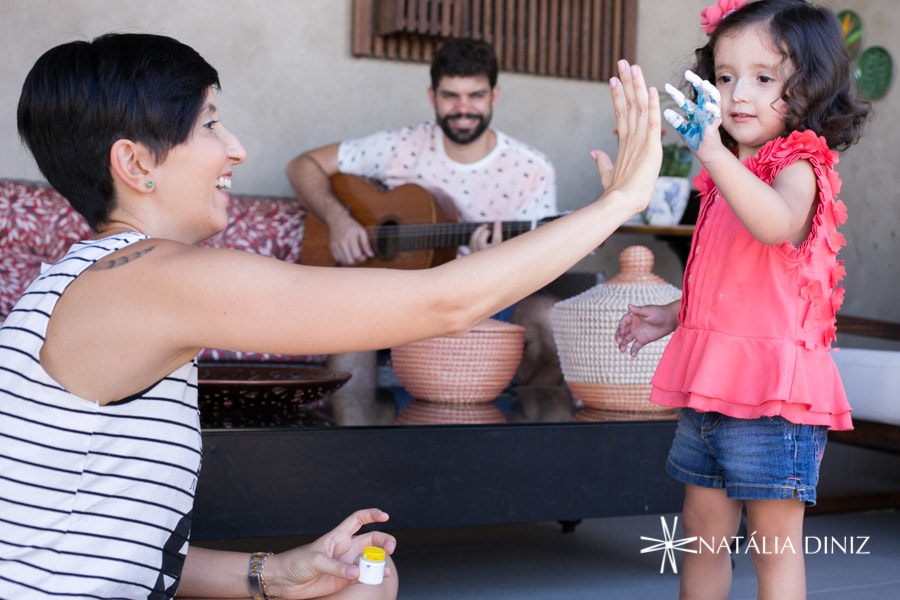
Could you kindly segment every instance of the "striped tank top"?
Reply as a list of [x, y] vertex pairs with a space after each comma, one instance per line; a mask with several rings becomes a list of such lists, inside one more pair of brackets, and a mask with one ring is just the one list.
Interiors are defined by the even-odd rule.
[[49, 320], [60, 295], [83, 271], [107, 255], [147, 237], [133, 232], [75, 244], [59, 262], [48, 268], [33, 282], [0, 328], [0, 598], [23, 600], [34, 598], [173, 598], [180, 577], [189, 538], [193, 497], [201, 461], [201, 441], [197, 403], [197, 364], [190, 362], [139, 394], [102, 406], [69, 393], [46, 373], [38, 360]]

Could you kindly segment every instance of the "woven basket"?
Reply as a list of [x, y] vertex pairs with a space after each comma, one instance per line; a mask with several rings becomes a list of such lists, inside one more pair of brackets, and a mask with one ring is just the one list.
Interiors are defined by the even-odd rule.
[[551, 313], [554, 334], [564, 378], [573, 395], [587, 407], [607, 410], [637, 412], [672, 412], [669, 408], [656, 405], [648, 401], [651, 379], [671, 335], [642, 347], [636, 358], [620, 351], [616, 345], [614, 335], [620, 319], [627, 311], [628, 305], [667, 304], [681, 297], [681, 291], [652, 273], [653, 252], [644, 246], [630, 246], [620, 253], [621, 272], [613, 278], [573, 297], [556, 303]]
[[450, 403], [473, 403], [490, 402], [499, 396], [512, 379], [521, 361], [524, 348], [524, 327], [491, 319], [486, 319], [461, 336], [430, 338], [391, 349], [391, 362], [397, 378], [409, 394], [418, 399]]
[[351, 377], [350, 372], [332, 371], [316, 367], [300, 367], [288, 364], [261, 363], [249, 365], [245, 363], [231, 363], [215, 364], [200, 364], [198, 371], [198, 403], [202, 427], [213, 428], [314, 425], [329, 424], [323, 414], [318, 411], [321, 407], [318, 402], [344, 385]]
[[673, 410], [661, 412], [633, 411], [626, 411], [599, 409], [584, 407], [575, 414], [573, 420], [579, 422], [625, 422], [642, 421], [677, 420], [678, 414]]

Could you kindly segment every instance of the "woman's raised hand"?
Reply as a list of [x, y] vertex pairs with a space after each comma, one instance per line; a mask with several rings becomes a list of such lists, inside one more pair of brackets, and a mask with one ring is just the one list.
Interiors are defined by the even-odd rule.
[[605, 195], [617, 190], [623, 191], [626, 199], [636, 203], [633, 212], [638, 213], [647, 206], [657, 179], [662, 159], [660, 98], [656, 88], [647, 87], [640, 67], [621, 60], [617, 63], [619, 76], [610, 79], [610, 91], [616, 118], [619, 141], [618, 154], [614, 164], [607, 154], [596, 150], [591, 153], [598, 167]]

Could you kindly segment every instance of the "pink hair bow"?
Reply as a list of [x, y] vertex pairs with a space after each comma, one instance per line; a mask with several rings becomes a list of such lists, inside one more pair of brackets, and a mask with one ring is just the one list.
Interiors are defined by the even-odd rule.
[[717, 0], [717, 4], [706, 8], [701, 11], [701, 27], [708, 36], [713, 33], [720, 22], [730, 14], [747, 4], [747, 0]]

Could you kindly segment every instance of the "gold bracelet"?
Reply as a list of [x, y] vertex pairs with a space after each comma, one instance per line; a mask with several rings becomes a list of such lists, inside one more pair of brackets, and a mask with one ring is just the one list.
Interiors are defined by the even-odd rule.
[[274, 553], [270, 552], [263, 556], [260, 562], [259, 575], [259, 582], [260, 580], [264, 600], [277, 600], [277, 598], [269, 594], [263, 572], [265, 564], [267, 558]]
[[268, 595], [263, 574], [263, 569], [266, 559], [274, 553], [256, 552], [250, 556], [250, 565], [248, 575], [248, 580], [253, 600], [278, 600]]

